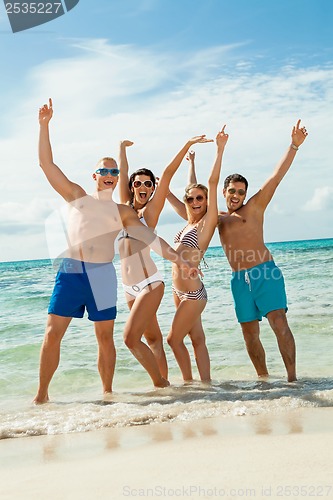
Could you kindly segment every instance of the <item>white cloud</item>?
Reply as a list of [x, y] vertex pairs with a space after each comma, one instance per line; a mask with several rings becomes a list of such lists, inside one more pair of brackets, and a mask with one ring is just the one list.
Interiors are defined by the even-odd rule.
[[35, 197], [27, 203], [25, 203], [18, 201], [11, 201], [0, 203], [0, 219], [1, 221], [26, 223], [33, 222], [42, 222], [56, 206], [56, 200], [44, 199], [39, 197]]
[[[51, 138], [56, 162], [70, 178], [81, 184], [89, 193], [93, 188], [93, 182], [90, 175], [97, 160], [105, 155], [117, 156], [118, 141], [127, 137], [135, 142], [129, 153], [131, 170], [143, 165], [150, 168], [158, 175], [188, 138], [201, 133], [214, 137], [218, 129], [226, 122], [230, 137], [224, 160], [222, 176], [237, 170], [249, 178], [251, 191], [257, 190], [272, 170], [288, 145], [292, 126], [300, 116], [309, 129], [309, 137], [298, 153], [291, 170], [274, 197], [275, 213], [273, 230], [287, 240], [293, 233], [288, 228], [288, 215], [282, 207], [288, 206], [289, 214], [295, 204], [299, 206], [312, 196], [313, 188], [319, 188], [323, 178], [328, 179], [331, 174], [332, 143], [326, 139], [330, 122], [333, 97], [333, 71], [332, 67], [300, 69], [290, 66], [281, 68], [276, 74], [250, 71], [243, 58], [228, 65], [227, 58], [232, 55], [233, 47], [216, 47], [192, 54], [174, 54], [128, 46], [112, 46], [105, 40], [76, 40], [72, 42], [75, 54], [64, 59], [53, 60], [34, 68], [29, 74], [24, 100], [8, 104], [6, 136], [0, 133], [0, 168], [2, 172], [0, 190], [0, 221], [16, 224], [9, 212], [22, 211], [27, 224], [39, 224], [47, 209], [46, 201], [56, 196], [38, 166], [37, 157], [38, 126], [37, 109], [49, 96], [53, 97], [55, 111], [51, 126]], [[215, 154], [213, 144], [196, 145], [198, 178], [205, 183]], [[185, 184], [187, 163], [185, 163], [172, 181], [172, 188], [181, 193]], [[305, 214], [299, 213], [298, 225], [304, 227], [304, 237], [318, 236], [315, 221], [310, 225], [306, 223]], [[329, 230], [328, 222], [322, 225], [323, 238]], [[23, 244], [21, 258], [25, 258]]]
[[333, 187], [327, 186], [323, 186], [315, 189], [312, 198], [306, 202], [302, 210], [309, 211], [316, 211], [333, 210]]
[[271, 213], [273, 213], [277, 215], [288, 215], [290, 214], [290, 210], [287, 209], [287, 207], [282, 207], [280, 204], [274, 203], [274, 200], [269, 209]]

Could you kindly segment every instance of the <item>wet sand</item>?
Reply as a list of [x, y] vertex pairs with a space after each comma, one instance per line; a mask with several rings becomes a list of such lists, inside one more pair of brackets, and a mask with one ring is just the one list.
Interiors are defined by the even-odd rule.
[[7, 439], [0, 441], [0, 498], [15, 500], [63, 499], [80, 500], [137, 498], [249, 498], [333, 498], [333, 408], [304, 408], [263, 415], [211, 418], [188, 422], [175, 422], [123, 428], [112, 428], [94, 432]]

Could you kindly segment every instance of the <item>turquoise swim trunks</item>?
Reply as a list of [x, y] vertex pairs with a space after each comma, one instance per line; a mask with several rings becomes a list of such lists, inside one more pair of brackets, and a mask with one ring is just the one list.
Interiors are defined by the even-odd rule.
[[268, 261], [251, 268], [232, 273], [231, 288], [234, 300], [236, 315], [239, 323], [243, 323], [257, 320], [261, 321], [263, 316], [267, 316], [268, 313], [274, 310], [284, 309], [287, 312], [287, 300], [283, 275], [280, 269], [275, 265], [274, 261]]
[[88, 319], [92, 321], [101, 321], [112, 320], [116, 318], [117, 284], [117, 280], [115, 270], [112, 263], [95, 263], [83, 262], [72, 259], [64, 258], [61, 262], [58, 272], [56, 276], [54, 289], [49, 303], [48, 313], [66, 317], [82, 318], [86, 309], [88, 313]]

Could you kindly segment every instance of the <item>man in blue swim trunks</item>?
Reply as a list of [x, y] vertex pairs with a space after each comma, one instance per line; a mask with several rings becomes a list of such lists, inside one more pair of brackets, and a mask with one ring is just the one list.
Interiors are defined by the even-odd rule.
[[188, 263], [163, 240], [155, 235], [153, 231], [140, 222], [135, 211], [129, 206], [116, 204], [112, 199], [113, 191], [117, 184], [119, 171], [114, 158], [106, 157], [99, 161], [92, 176], [96, 185], [95, 193], [88, 195], [82, 187], [70, 181], [54, 162], [49, 135], [49, 123], [53, 114], [51, 98], [39, 111], [40, 134], [39, 139], [39, 162], [50, 184], [62, 197], [67, 203], [67, 226], [64, 230], [64, 243], [58, 255], [61, 259], [52, 296], [50, 301], [45, 335], [41, 351], [39, 387], [33, 402], [44, 403], [49, 400], [48, 387], [59, 363], [61, 341], [73, 317], [82, 318], [86, 309], [89, 318], [94, 324], [98, 345], [98, 367], [103, 386], [104, 393], [111, 393], [116, 357], [113, 336], [114, 321], [116, 317], [116, 296], [117, 284], [115, 271], [112, 262], [114, 255], [114, 242], [120, 230], [124, 227], [130, 235], [144, 242], [160, 255], [178, 265], [186, 276], [198, 274]]
[[233, 272], [231, 284], [237, 318], [241, 326], [248, 353], [259, 377], [268, 376], [264, 349], [259, 338], [260, 331], [259, 322], [265, 315], [277, 338], [279, 349], [285, 365], [289, 382], [296, 381], [296, 371], [295, 362], [296, 356], [295, 341], [286, 319], [287, 302], [283, 278], [281, 271], [274, 263], [272, 255], [264, 243], [263, 232], [264, 213], [275, 192], [276, 188], [288, 171], [296, 155], [298, 149], [308, 135], [305, 127], [300, 128], [300, 119], [293, 128], [291, 136], [292, 141], [285, 154], [273, 172], [272, 176], [268, 178], [259, 191], [244, 204], [248, 186], [247, 180], [239, 174], [232, 174], [225, 179], [223, 193], [226, 200], [227, 213], [220, 213], [218, 225], [220, 240]]

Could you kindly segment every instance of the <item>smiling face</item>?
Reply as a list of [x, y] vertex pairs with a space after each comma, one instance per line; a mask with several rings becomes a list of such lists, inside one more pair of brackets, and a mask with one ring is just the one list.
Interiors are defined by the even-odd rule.
[[136, 174], [132, 182], [131, 189], [133, 196], [133, 202], [140, 206], [144, 206], [149, 200], [151, 196], [154, 191], [154, 186], [150, 176], [143, 174]]
[[204, 190], [198, 187], [194, 187], [186, 191], [186, 194], [184, 198], [187, 214], [189, 219], [199, 220], [206, 214], [207, 210], [207, 198], [206, 194]]
[[[103, 176], [97, 172], [93, 173], [93, 178], [96, 182], [96, 187], [97, 191], [102, 191], [107, 189], [111, 189], [113, 190], [116, 186], [118, 182], [118, 175], [114, 176], [109, 172], [104, 176]], [[115, 160], [111, 158], [105, 158], [99, 162], [96, 167], [96, 170], [105, 168], [108, 169], [118, 169], [117, 164]]]
[[226, 204], [229, 212], [233, 212], [237, 210], [242, 207], [246, 196], [246, 186], [244, 182], [230, 182], [227, 187], [223, 189], [223, 194], [226, 200]]

